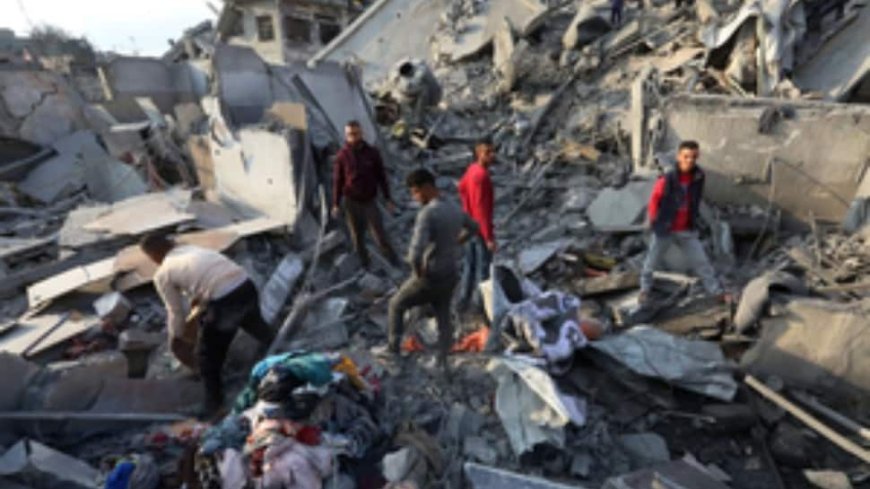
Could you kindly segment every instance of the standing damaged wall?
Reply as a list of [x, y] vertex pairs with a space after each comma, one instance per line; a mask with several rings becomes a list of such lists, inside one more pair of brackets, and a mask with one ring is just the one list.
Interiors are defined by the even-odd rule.
[[[866, 196], [861, 184], [865, 178], [870, 152], [870, 107], [808, 102], [787, 102], [771, 99], [738, 99], [717, 96], [677, 95], [662, 101], [659, 109], [641, 123], [649, 136], [651, 152], [661, 156], [659, 163], [670, 160], [680, 140], [698, 140], [702, 149], [701, 163], [709, 176], [705, 195], [714, 202], [765, 205], [769, 197], [788, 219], [807, 222], [812, 218], [837, 222], [843, 220], [853, 199]], [[639, 168], [650, 167], [653, 158], [641, 158], [635, 162]]]

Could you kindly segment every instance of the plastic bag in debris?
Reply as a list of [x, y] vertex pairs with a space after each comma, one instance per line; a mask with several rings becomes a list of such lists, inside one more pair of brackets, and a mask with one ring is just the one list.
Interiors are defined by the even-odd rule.
[[487, 369], [498, 381], [496, 396], [496, 410], [508, 435], [513, 450], [518, 456], [531, 450], [538, 444], [545, 443], [561, 448], [565, 447], [565, 437], [564, 428], [569, 422], [581, 427], [586, 421], [586, 399], [562, 394], [546, 372], [534, 364], [534, 359], [515, 357], [504, 357], [489, 361]]
[[683, 339], [649, 326], [637, 326], [621, 334], [609, 336], [590, 343], [590, 347], [595, 348], [643, 376], [659, 378], [667, 382], [695, 392], [725, 401], [732, 401], [737, 389], [737, 384], [732, 375], [732, 368], [726, 361], [718, 345], [711, 342]]
[[[588, 341], [581, 328], [579, 315], [580, 307], [580, 299], [574, 296], [556, 292], [546, 292], [511, 307], [504, 320], [510, 322], [514, 333], [528, 344], [536, 356], [546, 359], [551, 368], [558, 370], [565, 370], [565, 362], [571, 359], [576, 349], [585, 347]], [[503, 325], [502, 330], [510, 329]]]

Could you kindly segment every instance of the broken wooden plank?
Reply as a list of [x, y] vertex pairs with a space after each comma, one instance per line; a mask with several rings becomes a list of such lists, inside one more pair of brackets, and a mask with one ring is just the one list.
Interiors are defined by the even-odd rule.
[[768, 387], [751, 375], [746, 375], [744, 382], [765, 398], [782, 408], [794, 416], [799, 420], [817, 432], [842, 449], [855, 456], [864, 462], [870, 464], [870, 451], [866, 450], [850, 440], [844, 437], [778, 393]]
[[712, 330], [712, 332], [721, 332], [730, 319], [731, 314], [729, 306], [720, 302], [718, 298], [707, 297], [682, 306], [667, 308], [660, 313], [655, 319], [654, 325], [658, 328], [673, 334], [682, 335], [687, 335], [694, 332]]
[[582, 297], [587, 297], [633, 289], [639, 287], [639, 273], [635, 271], [622, 272], [612, 273], [604, 276], [588, 279], [582, 279], [576, 282], [573, 288], [575, 292]]

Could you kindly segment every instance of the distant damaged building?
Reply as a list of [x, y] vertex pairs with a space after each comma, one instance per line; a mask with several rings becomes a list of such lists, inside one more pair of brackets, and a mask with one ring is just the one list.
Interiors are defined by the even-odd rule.
[[226, 2], [217, 24], [218, 40], [228, 44], [251, 47], [267, 62], [280, 64], [286, 62], [307, 59], [331, 42], [363, 10], [359, 2], [352, 0], [231, 0]]

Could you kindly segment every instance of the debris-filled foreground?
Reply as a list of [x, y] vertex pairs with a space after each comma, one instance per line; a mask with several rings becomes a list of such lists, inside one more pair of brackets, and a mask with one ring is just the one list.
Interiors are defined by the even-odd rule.
[[[867, 159], [870, 154], [870, 10], [860, 2], [818, 1], [630, 3], [517, 0], [379, 0], [361, 12], [312, 3], [279, 1], [270, 42], [260, 6], [226, 0], [218, 22], [190, 28], [163, 58], [115, 57], [98, 66], [97, 94], [83, 78], [47, 70], [30, 61], [0, 63], [0, 219], [2, 250], [0, 365], [8, 380], [0, 395], [0, 486], [14, 488], [560, 488], [870, 488], [870, 322], [870, 222]], [[461, 276], [445, 256], [459, 249], [441, 221], [460, 205], [480, 225], [462, 260], [483, 272]], [[280, 38], [298, 40], [298, 17], [320, 19], [313, 43], [290, 53]], [[433, 303], [405, 314], [405, 337], [394, 338], [398, 297]], [[459, 282], [450, 311], [454, 335], [444, 345], [445, 302], [432, 294]], [[183, 281], [209, 296], [173, 300]], [[692, 180], [681, 181], [687, 150], [698, 158]], [[428, 194], [419, 191], [421, 168], [436, 178]], [[444, 272], [444, 280], [422, 280], [433, 267]], [[252, 314], [262, 319], [264, 330], [251, 327]], [[420, 232], [425, 218], [438, 233]]]

